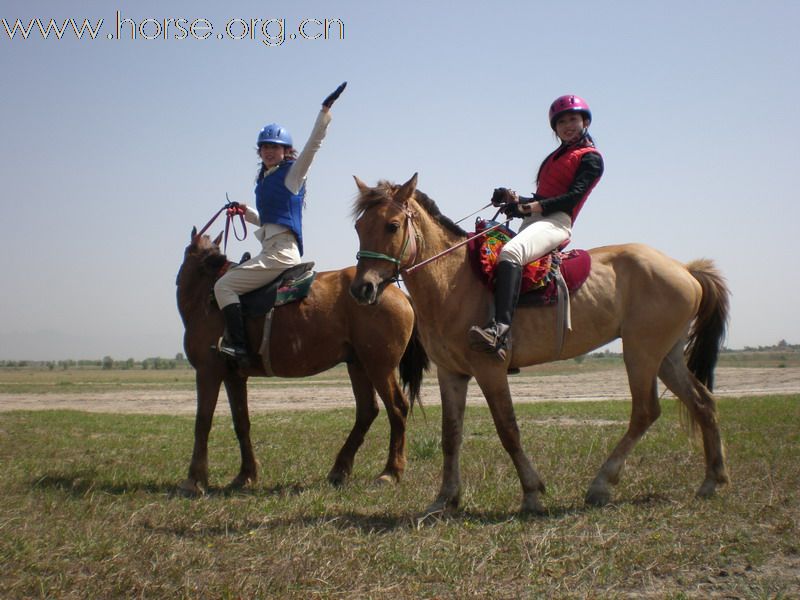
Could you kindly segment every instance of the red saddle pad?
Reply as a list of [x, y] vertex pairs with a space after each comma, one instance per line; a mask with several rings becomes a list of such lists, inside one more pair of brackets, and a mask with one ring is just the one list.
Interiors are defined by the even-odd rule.
[[[566, 252], [555, 251], [524, 267], [521, 286], [520, 305], [542, 305], [556, 303], [558, 291], [555, 279], [555, 272], [560, 269], [570, 294], [576, 291], [587, 279], [591, 269], [591, 258], [587, 251], [581, 250]], [[502, 225], [469, 242], [469, 254], [472, 265], [480, 279], [490, 289], [494, 290], [494, 271], [503, 246], [516, 235], [511, 229]], [[477, 220], [476, 225], [476, 235], [497, 224], [490, 221]]]

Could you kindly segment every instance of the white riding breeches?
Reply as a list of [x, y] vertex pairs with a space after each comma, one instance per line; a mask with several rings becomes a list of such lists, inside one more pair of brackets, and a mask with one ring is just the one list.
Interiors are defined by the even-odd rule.
[[499, 257], [500, 261], [506, 260], [518, 265], [523, 266], [544, 256], [570, 239], [571, 235], [572, 222], [570, 216], [560, 210], [545, 217], [535, 215], [525, 218], [518, 234], [503, 246]]
[[286, 230], [263, 240], [261, 253], [242, 264], [231, 267], [214, 285], [215, 298], [220, 309], [240, 301], [239, 296], [269, 283], [278, 277], [285, 270], [301, 262], [300, 254], [295, 236], [291, 231]]

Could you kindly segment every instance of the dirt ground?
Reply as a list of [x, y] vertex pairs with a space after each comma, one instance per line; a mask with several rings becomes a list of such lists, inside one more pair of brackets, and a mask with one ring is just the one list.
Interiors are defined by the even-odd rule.
[[[69, 409], [103, 413], [193, 415], [195, 411], [195, 396], [192, 391], [150, 390], [123, 390], [99, 393], [0, 394], [0, 411]], [[624, 369], [572, 375], [516, 375], [509, 378], [511, 389], [515, 402], [626, 400], [629, 396]], [[257, 384], [251, 386], [249, 397], [250, 412], [257, 413], [278, 410], [301, 410], [346, 407], [354, 405], [350, 386], [338, 385], [311, 386], [305, 383], [294, 386], [266, 386], [261, 379]], [[800, 394], [800, 368], [717, 368], [716, 373], [716, 396]], [[440, 404], [435, 376], [427, 375], [422, 392], [422, 403], [427, 406]], [[468, 404], [482, 404], [484, 400], [474, 380], [469, 386]], [[217, 413], [230, 412], [222, 392]], [[664, 396], [668, 398], [672, 395], [667, 391]]]

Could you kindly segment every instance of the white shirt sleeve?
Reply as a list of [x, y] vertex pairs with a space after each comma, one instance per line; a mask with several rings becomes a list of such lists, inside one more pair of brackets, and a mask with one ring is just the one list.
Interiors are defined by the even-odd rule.
[[303, 149], [300, 153], [287, 174], [284, 182], [286, 187], [294, 194], [298, 193], [304, 182], [315, 155], [321, 146], [327, 131], [327, 127], [331, 120], [331, 116], [330, 112], [325, 112], [321, 110], [318, 115], [312, 131]]
[[246, 209], [245, 220], [250, 223], [259, 226], [261, 225], [260, 218], [258, 211], [253, 207], [247, 204]]

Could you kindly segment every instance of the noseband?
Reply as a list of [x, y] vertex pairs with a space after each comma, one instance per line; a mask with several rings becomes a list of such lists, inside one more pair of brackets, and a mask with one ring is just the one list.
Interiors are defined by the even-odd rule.
[[419, 235], [414, 225], [413, 219], [415, 215], [414, 211], [404, 206], [402, 210], [406, 217], [406, 237], [401, 248], [399, 256], [396, 258], [382, 253], [366, 250], [358, 251], [356, 257], [358, 261], [363, 258], [383, 260], [393, 263], [396, 267], [396, 271], [392, 280], [397, 281], [402, 271], [413, 265], [417, 257], [417, 239]]

